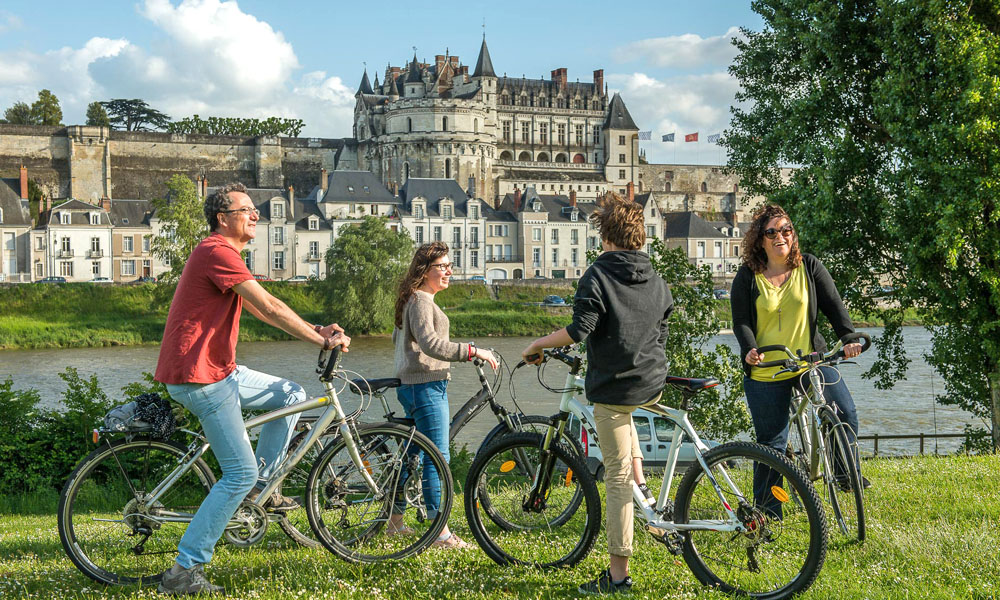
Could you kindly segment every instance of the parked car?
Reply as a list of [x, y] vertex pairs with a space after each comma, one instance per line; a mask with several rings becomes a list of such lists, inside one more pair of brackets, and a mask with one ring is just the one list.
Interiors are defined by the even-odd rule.
[[719, 300], [724, 299], [730, 299], [730, 291], [723, 289], [717, 289], [713, 291], [714, 298]]
[[131, 282], [133, 284], [137, 285], [147, 283], [155, 283], [157, 278], [150, 276], [141, 276]]
[[565, 300], [561, 297], [557, 295], [550, 295], [545, 297], [543, 301], [543, 306], [565, 306], [566, 304]]
[[304, 275], [296, 275], [285, 280], [286, 282], [293, 283], [305, 283], [310, 279]]
[[96, 277], [90, 280], [89, 279], [89, 283], [111, 283], [113, 282], [111, 278], [107, 277]]
[[469, 281], [478, 283], [487, 284], [487, 282], [484, 276], [476, 275], [469, 278]]
[[[635, 425], [643, 458], [644, 469], [663, 468], [666, 464], [675, 425], [670, 420], [644, 409], [640, 408], [631, 413]], [[580, 442], [586, 456], [586, 461], [591, 472], [597, 479], [602, 480], [604, 474], [603, 457], [597, 440], [591, 439], [586, 430], [575, 416], [571, 416], [567, 426], [571, 435]], [[686, 439], [681, 445], [678, 457], [678, 467], [681, 471], [697, 461], [693, 443]], [[720, 444], [711, 440], [702, 440], [710, 448]], [[593, 422], [593, 405], [585, 406]]]
[[35, 283], [44, 284], [67, 283], [67, 279], [61, 276], [48, 276], [35, 282]]
[[258, 281], [274, 281], [270, 277], [264, 274], [253, 274], [253, 278]]

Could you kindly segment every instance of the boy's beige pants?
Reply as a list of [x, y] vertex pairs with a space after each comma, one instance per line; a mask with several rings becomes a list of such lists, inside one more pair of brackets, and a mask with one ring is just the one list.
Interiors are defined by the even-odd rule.
[[[594, 404], [595, 425], [603, 458], [605, 472], [607, 533], [609, 554], [628, 557], [632, 555], [633, 525], [632, 474], [632, 458], [643, 458], [631, 413], [642, 406], [622, 406], [602, 404]], [[654, 404], [660, 400], [660, 395], [645, 405]]]

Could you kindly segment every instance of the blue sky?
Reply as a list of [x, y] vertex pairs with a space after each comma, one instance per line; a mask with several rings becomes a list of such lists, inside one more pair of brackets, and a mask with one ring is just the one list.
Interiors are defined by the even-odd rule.
[[[128, 2], [38, 2], [0, 7], [0, 111], [18, 100], [32, 103], [39, 89], [50, 88], [61, 100], [66, 124], [82, 123], [88, 102], [118, 97], [140, 97], [171, 116], [285, 116], [305, 119], [305, 136], [349, 137], [355, 93], [366, 61], [371, 76], [383, 73], [387, 62], [399, 66], [416, 51], [421, 60], [447, 51], [474, 67], [485, 23], [487, 40], [497, 74], [548, 78], [551, 69], [567, 67], [569, 80], [591, 81], [593, 69], [603, 68], [610, 91], [620, 91], [640, 129], [653, 131], [654, 140], [664, 133], [701, 133], [701, 139], [726, 127], [737, 84], [725, 71], [734, 54], [729, 42], [742, 26], [758, 31], [762, 21], [745, 0], [688, 2], [523, 2], [441, 1], [429, 7], [427, 3], [384, 1], [379, 3], [298, 1], [143, 0]], [[643, 142], [650, 161], [715, 164], [725, 160], [716, 145]]]

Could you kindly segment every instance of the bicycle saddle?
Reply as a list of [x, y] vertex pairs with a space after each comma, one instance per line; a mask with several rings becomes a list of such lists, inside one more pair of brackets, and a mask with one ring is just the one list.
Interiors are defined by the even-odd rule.
[[357, 378], [351, 380], [352, 385], [348, 387], [354, 394], [367, 393], [379, 394], [391, 388], [395, 388], [401, 385], [400, 379], [396, 378], [385, 378], [371, 379]]
[[715, 378], [685, 378], [681, 377], [667, 376], [666, 383], [688, 392], [693, 393], [719, 385], [719, 381]]

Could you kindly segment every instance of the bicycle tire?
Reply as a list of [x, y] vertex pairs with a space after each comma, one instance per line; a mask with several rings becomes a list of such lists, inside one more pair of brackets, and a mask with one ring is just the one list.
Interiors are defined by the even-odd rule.
[[[440, 450], [426, 437], [413, 428], [389, 423], [376, 424], [357, 424], [356, 440], [359, 453], [369, 474], [381, 488], [381, 495], [375, 495], [368, 488], [358, 468], [350, 458], [346, 440], [341, 438], [322, 452], [310, 472], [306, 488], [306, 510], [311, 527], [322, 545], [348, 562], [370, 563], [415, 555], [428, 547], [440, 534], [447, 523], [453, 501], [453, 483], [449, 468]], [[428, 519], [421, 494], [422, 456], [426, 456], [439, 475], [441, 500], [437, 514]], [[415, 535], [391, 535], [384, 530], [394, 505], [402, 505], [405, 525], [415, 531]]]
[[[277, 521], [278, 525], [285, 534], [299, 545], [309, 548], [320, 548], [321, 544], [311, 528], [305, 506], [306, 488], [310, 471], [324, 449], [335, 441], [340, 434], [336, 432], [322, 435], [316, 443], [307, 452], [282, 481], [277, 490], [281, 494], [291, 497], [299, 503], [299, 508], [289, 511], [283, 512]], [[311, 431], [303, 431], [296, 435], [289, 444], [287, 454], [289, 455], [304, 441]]]
[[[520, 431], [533, 433], [544, 436], [552, 422], [551, 418], [538, 415], [519, 415], [517, 423]], [[485, 513], [494, 523], [502, 528], [516, 528], [517, 524], [507, 521], [501, 511], [494, 510], [489, 496], [488, 489], [483, 488], [479, 490], [479, 500]], [[568, 521], [579, 507], [583, 500], [582, 489], [578, 488], [577, 493], [561, 513], [552, 518], [549, 524], [554, 527], [559, 527]], [[559, 442], [567, 445], [586, 467], [586, 462], [581, 445], [564, 430]], [[506, 423], [500, 423], [488, 434], [483, 443], [477, 451], [477, 455], [490, 443], [501, 436], [510, 433]], [[520, 468], [526, 468], [528, 477], [533, 474], [533, 468], [521, 465], [521, 461], [517, 461]]]
[[[771, 600], [783, 599], [806, 590], [816, 579], [824, 562], [827, 548], [827, 522], [816, 490], [799, 469], [783, 456], [768, 447], [748, 442], [732, 442], [710, 449], [702, 456], [708, 469], [719, 482], [730, 505], [740, 518], [745, 529], [737, 535], [733, 531], [689, 530], [683, 534], [682, 555], [696, 578], [703, 584], [731, 594]], [[693, 520], [728, 520], [728, 515], [701, 464], [696, 463], [686, 473], [679, 486], [676, 501], [676, 524], [689, 524]], [[753, 471], [757, 463], [775, 470], [784, 478], [783, 489], [790, 487], [801, 501], [801, 507], [789, 499], [777, 500], [782, 494], [773, 492], [767, 500], [781, 507], [781, 512], [755, 506], [753, 499]], [[732, 481], [738, 492], [729, 491], [723, 473]], [[762, 574], [763, 569], [774, 570], [776, 575]]]
[[[523, 565], [547, 568], [573, 566], [587, 556], [594, 544], [601, 527], [601, 501], [597, 485], [584, 463], [565, 446], [555, 443], [549, 450], [555, 458], [550, 476], [554, 476], [542, 509], [537, 511], [524, 509], [524, 498], [533, 485], [534, 475], [541, 469], [532, 469], [531, 476], [526, 476], [526, 471], [515, 467], [519, 456], [528, 455], [535, 465], [540, 464], [544, 437], [530, 432], [517, 432], [502, 436], [476, 456], [467, 475], [464, 501], [466, 516], [474, 538], [490, 558], [501, 565]], [[552, 514], [561, 515], [579, 492], [582, 501], [567, 520], [556, 526]], [[483, 518], [485, 507], [482, 499], [484, 489], [489, 491], [489, 510], [504, 511], [503, 519]]]
[[[827, 406], [820, 409], [820, 418], [821, 428], [825, 437], [826, 465], [833, 471], [825, 477], [825, 487], [832, 510], [833, 519], [842, 534], [864, 542], [866, 535], [866, 516], [864, 506], [863, 489], [858, 462], [854, 459], [857, 455], [856, 444], [851, 444], [846, 428], [850, 426], [841, 422], [832, 409]], [[836, 473], [838, 463], [845, 474], [839, 478]]]
[[57, 523], [62, 545], [73, 564], [88, 577], [102, 584], [147, 584], [159, 582], [163, 572], [173, 565], [179, 541], [187, 527], [187, 523], [156, 522], [155, 516], [167, 510], [185, 513], [195, 512], [215, 482], [215, 477], [208, 465], [200, 458], [166, 492], [153, 507], [146, 507], [136, 498], [154, 489], [178, 464], [187, 453], [187, 448], [175, 442], [142, 438], [105, 442], [81, 461], [70, 476], [61, 493], [57, 516]]

